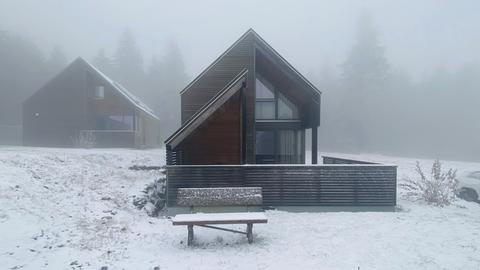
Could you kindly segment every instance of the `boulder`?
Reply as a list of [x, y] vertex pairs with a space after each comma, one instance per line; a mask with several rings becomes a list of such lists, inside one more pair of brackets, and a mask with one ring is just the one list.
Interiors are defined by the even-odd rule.
[[461, 188], [460, 188], [457, 194], [458, 197], [466, 201], [480, 203], [479, 199], [478, 198], [478, 194], [475, 189], [467, 187], [463, 187]]

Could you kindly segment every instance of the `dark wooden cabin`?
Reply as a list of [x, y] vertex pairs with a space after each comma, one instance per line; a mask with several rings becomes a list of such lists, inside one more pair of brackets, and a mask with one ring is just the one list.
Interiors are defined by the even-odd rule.
[[23, 103], [23, 144], [29, 146], [66, 147], [78, 146], [88, 140], [94, 147], [126, 147], [130, 148], [151, 147], [158, 146], [160, 142], [158, 117], [143, 103], [122, 86], [109, 78], [82, 58], [78, 58]]
[[305, 130], [311, 129], [312, 163], [317, 163], [317, 129], [319, 125], [320, 103], [320, 92], [257, 34], [250, 29], [181, 92], [181, 113], [182, 127], [166, 140], [170, 164], [270, 164], [274, 163], [293, 164], [305, 163]]
[[[317, 132], [320, 122], [320, 92], [255, 32], [251, 29], [244, 34], [181, 92], [181, 127], [166, 140], [167, 156], [167, 206], [176, 206], [177, 188], [227, 187], [262, 187], [264, 206], [394, 206], [396, 202], [396, 166], [325, 157], [323, 165], [317, 165]], [[305, 146], [307, 140], [311, 140], [311, 164], [306, 165]], [[306, 137], [307, 129], [311, 135]]]

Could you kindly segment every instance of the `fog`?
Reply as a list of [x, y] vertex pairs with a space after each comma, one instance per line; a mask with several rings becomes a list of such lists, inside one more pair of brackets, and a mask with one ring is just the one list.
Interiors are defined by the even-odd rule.
[[[480, 160], [480, 53], [480, 25], [478, 1], [197, 1], [96, 1], [92, 0], [78, 1], [15, 1], [1, 0], [0, 5], [0, 92], [0, 132], [6, 133], [8, 128], [21, 125], [20, 103], [71, 61], [80, 56], [90, 61], [146, 101], [159, 115], [165, 127], [164, 136], [179, 126], [177, 93], [248, 29], [252, 28], [322, 91], [321, 125], [319, 134], [321, 151], [366, 152], [421, 157], [438, 157], [443, 159]], [[122, 53], [122, 44], [136, 52], [128, 63], [139, 67], [129, 70], [119, 65]], [[110, 61], [116, 60], [117, 69], [108, 71]]]

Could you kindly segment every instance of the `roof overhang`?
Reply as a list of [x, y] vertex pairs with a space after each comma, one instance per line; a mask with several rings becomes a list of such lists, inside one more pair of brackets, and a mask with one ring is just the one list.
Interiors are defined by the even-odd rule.
[[135, 96], [129, 91], [119, 83], [114, 81], [94, 66], [87, 61], [80, 57], [77, 60], [81, 61], [91, 72], [95, 74], [103, 81], [107, 84], [130, 103], [132, 105], [137, 109], [141, 111], [150, 117], [158, 121], [159, 119], [155, 114], [152, 109], [149, 108], [145, 103], [141, 102], [139, 98]]
[[174, 148], [203, 123], [207, 119], [219, 108], [236, 93], [241, 89], [245, 87], [248, 71], [247, 69], [244, 69], [232, 80], [216, 95], [173, 134], [165, 141], [165, 144], [173, 148]]

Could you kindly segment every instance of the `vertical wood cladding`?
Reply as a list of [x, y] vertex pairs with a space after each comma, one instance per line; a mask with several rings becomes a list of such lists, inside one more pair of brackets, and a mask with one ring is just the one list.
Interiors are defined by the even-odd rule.
[[249, 36], [243, 39], [233, 47], [215, 63], [202, 74], [200, 78], [192, 83], [181, 95], [181, 101], [182, 105], [181, 114], [182, 124], [184, 123], [221, 90], [244, 69], [252, 70], [253, 62], [253, 36], [249, 34]]
[[[253, 80], [254, 64], [254, 37], [253, 33], [248, 33], [224, 55], [219, 58], [200, 78], [192, 83], [186, 91], [181, 94], [181, 118], [183, 124], [194, 114], [229, 83], [240, 72], [244, 69], [248, 69], [249, 73], [247, 79], [246, 88], [244, 92], [246, 104], [245, 135], [244, 141], [245, 143], [245, 154], [247, 163], [254, 163], [254, 84]], [[240, 159], [237, 164], [243, 163]]]
[[181, 120], [183, 125], [244, 69], [248, 70], [246, 86], [243, 92], [244, 96], [244, 103], [242, 115], [242, 139], [243, 143], [241, 163], [254, 164], [255, 160], [255, 79], [256, 69], [267, 77], [272, 78], [280, 85], [285, 95], [301, 108], [302, 128], [317, 127], [319, 123], [319, 109], [320, 93], [266, 43], [253, 30], [249, 30], [233, 45], [191, 83], [181, 94]]
[[23, 140], [25, 145], [40, 146], [54, 146], [67, 147], [72, 145], [72, 138], [76, 130], [86, 129], [86, 122], [85, 89], [84, 91], [86, 72], [80, 65], [71, 65], [56, 77], [35, 93], [23, 104]]
[[240, 94], [238, 93], [233, 96], [223, 105], [186, 139], [175, 149], [182, 152], [182, 164], [241, 164], [241, 133]]
[[177, 188], [239, 187], [262, 187], [263, 206], [396, 206], [396, 179], [397, 171], [396, 166], [359, 164], [337, 165], [257, 165], [209, 166], [167, 166], [167, 205], [176, 206]]

